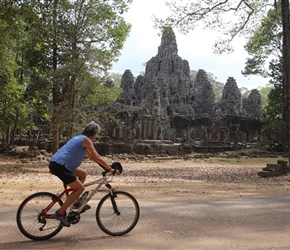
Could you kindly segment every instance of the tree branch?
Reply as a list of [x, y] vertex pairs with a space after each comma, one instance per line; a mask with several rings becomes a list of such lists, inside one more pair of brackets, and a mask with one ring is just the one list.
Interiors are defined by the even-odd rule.
[[228, 0], [226, 0], [221, 2], [220, 2], [211, 7], [207, 8], [202, 8], [190, 13], [184, 13], [185, 15], [178, 20], [177, 23], [178, 24], [180, 23], [187, 18], [191, 16], [197, 16], [201, 17], [197, 20], [195, 21], [198, 21], [205, 16], [210, 13], [214, 11], [224, 12], [237, 11], [241, 8], [242, 4], [245, 4], [250, 11], [248, 12], [246, 20], [244, 21], [238, 29], [231, 37], [230, 41], [231, 41], [235, 38], [237, 34], [243, 30], [249, 21], [251, 17], [254, 12], [254, 10], [245, 0], [241, 0], [236, 7], [223, 8], [226, 3], [228, 3]]

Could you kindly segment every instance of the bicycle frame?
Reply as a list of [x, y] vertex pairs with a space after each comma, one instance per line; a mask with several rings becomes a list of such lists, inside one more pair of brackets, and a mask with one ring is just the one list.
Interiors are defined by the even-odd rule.
[[[97, 184], [96, 188], [92, 189], [89, 195], [79, 208], [75, 212], [80, 213], [85, 205], [86, 205], [99, 190], [104, 184], [109, 190], [109, 194], [113, 195], [112, 188], [110, 184], [109, 183], [108, 177], [112, 176], [111, 175], [105, 176], [107, 175], [103, 174], [103, 177], [97, 179], [86, 183], [84, 184], [85, 188]], [[53, 214], [49, 214], [47, 213], [54, 205], [56, 203], [60, 201], [62, 202], [61, 198], [65, 195], [67, 196], [74, 190], [68, 186], [64, 186], [64, 190], [59, 194], [54, 197], [52, 202], [45, 208], [42, 210], [41, 217], [48, 219], [53, 219]], [[71, 207], [70, 210], [72, 210]]]

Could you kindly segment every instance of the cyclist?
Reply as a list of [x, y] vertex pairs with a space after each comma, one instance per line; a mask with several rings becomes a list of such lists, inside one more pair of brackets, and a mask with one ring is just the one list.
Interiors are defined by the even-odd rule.
[[86, 170], [79, 167], [83, 161], [85, 154], [93, 161], [99, 164], [112, 173], [113, 169], [103, 160], [96, 150], [92, 142], [100, 131], [100, 126], [93, 121], [86, 125], [81, 134], [76, 136], [72, 138], [57, 151], [51, 158], [49, 164], [49, 169], [52, 175], [56, 175], [59, 179], [63, 181], [64, 185], [70, 186], [73, 190], [71, 194], [67, 198], [59, 210], [54, 213], [54, 218], [61, 221], [62, 225], [69, 227], [70, 223], [66, 219], [66, 212], [67, 208], [77, 201], [80, 196], [83, 192], [85, 188], [83, 184], [85, 181], [87, 174]]

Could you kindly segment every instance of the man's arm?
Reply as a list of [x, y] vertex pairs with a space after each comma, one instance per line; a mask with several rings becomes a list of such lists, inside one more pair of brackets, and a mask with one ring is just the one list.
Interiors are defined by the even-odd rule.
[[99, 164], [105, 168], [110, 172], [111, 172], [112, 174], [113, 170], [102, 158], [98, 153], [95, 148], [92, 142], [89, 138], [85, 138], [82, 143], [83, 145], [87, 150], [87, 156], [93, 161]]

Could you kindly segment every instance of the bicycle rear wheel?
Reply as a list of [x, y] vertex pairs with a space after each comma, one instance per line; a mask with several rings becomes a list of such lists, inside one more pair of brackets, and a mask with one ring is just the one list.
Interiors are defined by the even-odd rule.
[[116, 206], [116, 210], [113, 206], [110, 194], [105, 195], [100, 201], [97, 207], [96, 212], [96, 219], [98, 224], [102, 231], [110, 235], [115, 236], [120, 236], [126, 234], [132, 230], [136, 225], [139, 219], [140, 209], [137, 200], [130, 194], [126, 192], [122, 191], [114, 191], [114, 196], [113, 201], [114, 199]]
[[[45, 240], [50, 238], [56, 235], [62, 228], [60, 221], [50, 218], [45, 218], [42, 213], [42, 212], [57, 196], [51, 193], [45, 192], [38, 192], [27, 197], [20, 205], [17, 211], [16, 219], [18, 228], [24, 236], [33, 240]], [[49, 208], [49, 214], [51, 215], [60, 208], [63, 202], [60, 199], [57, 203], [56, 202], [50, 210]]]

